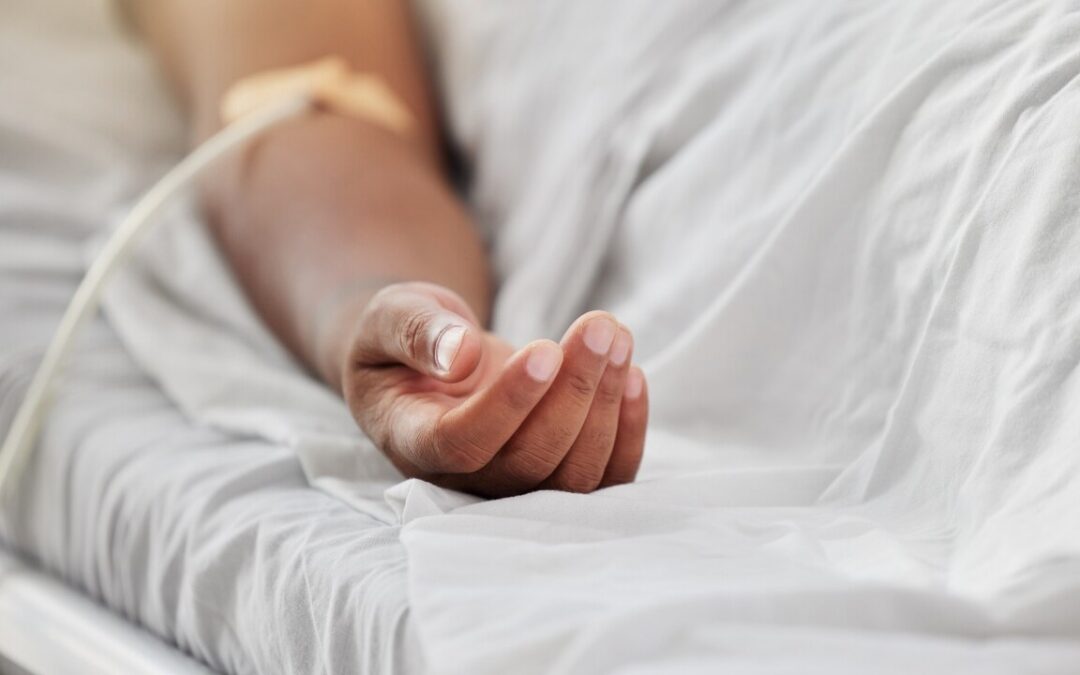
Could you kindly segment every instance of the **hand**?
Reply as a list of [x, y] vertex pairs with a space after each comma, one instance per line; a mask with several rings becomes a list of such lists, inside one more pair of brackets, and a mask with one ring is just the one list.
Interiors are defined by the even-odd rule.
[[632, 336], [610, 314], [595, 311], [582, 316], [570, 327], [560, 344], [540, 339], [517, 351], [494, 335], [481, 329], [465, 302], [453, 292], [433, 284], [411, 283], [390, 286], [377, 293], [361, 312], [343, 370], [342, 385], [345, 399], [361, 427], [405, 475], [488, 497], [504, 497], [542, 488], [582, 492], [634, 480], [641, 459], [647, 418], [647, 394], [641, 369], [631, 366]]

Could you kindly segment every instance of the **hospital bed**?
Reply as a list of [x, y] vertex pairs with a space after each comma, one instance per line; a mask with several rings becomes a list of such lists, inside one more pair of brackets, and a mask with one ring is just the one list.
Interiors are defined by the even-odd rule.
[[[98, 675], [126, 672], [153, 675], [204, 675], [210, 672], [206, 668], [47, 574], [5, 552], [0, 552], [0, 652], [7, 660], [9, 668], [19, 667], [30, 673], [46, 673], [77, 672]], [[6, 672], [4, 662], [0, 660], [0, 672]]]
[[[156, 301], [93, 319], [81, 336], [0, 543], [0, 664], [36, 671], [268, 672], [702, 672], [1075, 673], [1080, 662], [1075, 487], [1080, 480], [1068, 424], [1067, 406], [1075, 357], [1070, 294], [1075, 206], [1076, 33], [1080, 12], [1075, 2], [702, 3], [619, 0], [617, 13], [604, 3], [486, 3], [492, 22], [458, 21], [473, 5], [423, 0], [443, 59], [438, 73], [454, 138], [480, 159], [473, 169], [478, 210], [512, 229], [492, 250], [498, 268], [518, 274], [500, 291], [500, 328], [516, 339], [552, 332], [580, 303], [616, 307], [636, 328], [654, 403], [646, 481], [588, 496], [545, 493], [481, 503], [413, 481], [373, 500], [293, 446], [286, 418], [206, 395], [153, 359], [161, 344], [198, 362], [221, 318], [176, 241], [126, 287]], [[0, 3], [0, 429], [6, 429], [101, 233], [184, 154], [185, 132], [151, 59], [118, 25], [106, 0]], [[148, 330], [144, 313], [192, 332]], [[593, 95], [559, 102], [569, 81]], [[535, 297], [542, 311], [507, 313]], [[597, 51], [599, 30], [619, 47]], [[532, 231], [548, 232], [543, 247], [530, 245]], [[220, 426], [255, 419], [245, 433]]]

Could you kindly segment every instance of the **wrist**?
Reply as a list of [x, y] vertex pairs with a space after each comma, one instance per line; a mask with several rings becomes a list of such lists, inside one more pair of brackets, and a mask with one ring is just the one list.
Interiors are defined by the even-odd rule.
[[394, 284], [401, 283], [400, 279], [385, 277], [373, 277], [352, 280], [342, 284], [322, 300], [315, 310], [310, 332], [308, 353], [312, 355], [311, 360], [318, 374], [331, 389], [342, 394], [345, 374], [349, 366], [350, 353], [363, 329], [363, 316], [372, 298], [382, 290]]

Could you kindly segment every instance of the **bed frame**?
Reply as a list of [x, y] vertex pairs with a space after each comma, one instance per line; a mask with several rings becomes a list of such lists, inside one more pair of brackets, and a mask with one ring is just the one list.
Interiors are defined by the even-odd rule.
[[33, 568], [0, 547], [0, 673], [47, 675], [55, 673], [79, 673], [89, 675], [124, 673], [144, 673], [148, 675], [208, 675], [211, 671], [144, 630], [132, 624], [56, 579]]

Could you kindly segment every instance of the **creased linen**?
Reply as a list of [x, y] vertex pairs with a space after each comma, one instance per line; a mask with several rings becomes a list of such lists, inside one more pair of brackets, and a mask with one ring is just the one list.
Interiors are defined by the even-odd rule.
[[[141, 627], [223, 673], [270, 675], [276, 673], [423, 673], [421, 655], [414, 642], [405, 589], [405, 552], [388, 518], [362, 513], [310, 486], [289, 440], [288, 425], [260, 427], [262, 436], [225, 431], [186, 414], [134, 362], [109, 321], [99, 317], [86, 326], [61, 377], [34, 458], [20, 484], [18, 500], [0, 507], [0, 547], [16, 552]], [[5, 434], [53, 331], [81, 276], [91, 240], [109, 226], [156, 177], [181, 158], [186, 141], [184, 126], [149, 53], [119, 26], [112, 3], [102, 0], [14, 0], [0, 3], [0, 325], [0, 436]], [[228, 294], [229, 288], [203, 287], [197, 275], [184, 277], [200, 320], [211, 321], [213, 304], [199, 302], [197, 290]], [[144, 304], [142, 317], [166, 333], [175, 319]], [[38, 626], [62, 650], [77, 649], [60, 626]], [[245, 361], [220, 365], [202, 385], [209, 386], [243, 368]], [[249, 400], [244, 419], [268, 418]], [[307, 389], [289, 385], [294, 400], [303, 402]], [[178, 261], [174, 271], [197, 270], [197, 263]], [[207, 344], [222, 340], [205, 331]], [[215, 389], [196, 400], [214, 400]]]
[[[138, 361], [195, 421], [283, 442], [298, 453], [312, 484], [377, 517], [404, 524], [412, 617], [430, 670], [447, 673], [762, 672], [1074, 673], [1080, 660], [1080, 455], [1074, 449], [1080, 428], [1079, 231], [1080, 4], [1074, 1], [704, 2], [694, 0], [569, 3], [425, 0], [417, 4], [438, 71], [451, 129], [469, 168], [468, 195], [489, 239], [500, 284], [494, 327], [513, 341], [558, 335], [578, 313], [597, 306], [614, 311], [634, 330], [654, 409], [642, 482], [585, 496], [546, 492], [483, 503], [412, 480], [379, 494], [397, 480], [348, 422], [341, 404], [307, 380], [228, 297], [239, 298], [196, 228], [176, 224], [148, 245], [142, 263], [127, 270], [108, 297], [108, 316]], [[197, 270], [205, 285], [183, 284], [185, 270]]]
[[[489, 222], [503, 282], [495, 323], [509, 335], [554, 334], [577, 312], [595, 306], [611, 309], [634, 329], [654, 404], [644, 482], [586, 497], [541, 493], [411, 520], [402, 535], [410, 554], [411, 601], [428, 657], [438, 672], [1076, 672], [1080, 619], [1072, 608], [1080, 594], [1080, 493], [1078, 341], [1080, 133], [1080, 4], [1074, 2], [702, 3], [618, 3], [502, 9], [514, 19], [484, 24], [469, 17], [481, 7], [427, 2], [444, 31], [436, 31], [455, 129], [476, 162], [473, 195]], [[513, 171], [507, 147], [535, 148], [527, 167]], [[603, 181], [628, 170], [634, 179]]]

